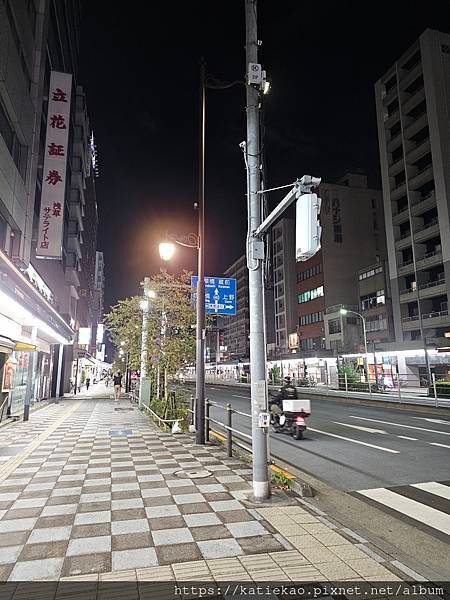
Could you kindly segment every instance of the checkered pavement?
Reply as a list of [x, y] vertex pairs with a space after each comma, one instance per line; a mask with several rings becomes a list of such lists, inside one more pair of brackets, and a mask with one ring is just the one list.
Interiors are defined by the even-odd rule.
[[[115, 403], [109, 399], [82, 400], [78, 409], [70, 415], [0, 483], [0, 581], [19, 581], [45, 579], [155, 567], [189, 561], [210, 560], [290, 550], [294, 547], [257, 511], [245, 508], [241, 501], [250, 488], [251, 470], [238, 459], [227, 458], [219, 447], [197, 447], [189, 435], [163, 434], [135, 409], [125, 400]], [[2, 440], [26, 454], [26, 445], [76, 404], [74, 400], [66, 399], [58, 405], [50, 405], [35, 414], [29, 424], [15, 424], [2, 433]], [[200, 479], [178, 476], [177, 471], [205, 470], [212, 474]]]

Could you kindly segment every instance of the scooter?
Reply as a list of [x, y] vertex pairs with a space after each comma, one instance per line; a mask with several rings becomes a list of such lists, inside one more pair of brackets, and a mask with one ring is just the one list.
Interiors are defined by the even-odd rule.
[[303, 438], [304, 431], [306, 430], [306, 418], [309, 417], [311, 412], [309, 400], [303, 400], [293, 399], [291, 400], [282, 400], [283, 410], [277, 414], [271, 411], [271, 425], [274, 433], [287, 433], [293, 436], [294, 439], [299, 440]]

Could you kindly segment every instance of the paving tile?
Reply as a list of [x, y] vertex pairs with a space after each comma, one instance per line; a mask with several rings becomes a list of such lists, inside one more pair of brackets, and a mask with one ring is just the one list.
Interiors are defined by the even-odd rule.
[[72, 539], [89, 537], [110, 536], [111, 534], [111, 525], [108, 521], [108, 523], [98, 523], [83, 525], [77, 525], [72, 528], [71, 537]]
[[153, 507], [170, 505], [174, 505], [175, 503], [172, 496], [164, 496], [162, 497], [150, 497], [144, 498], [144, 507]]
[[181, 514], [179, 508], [174, 504], [169, 505], [148, 507], [145, 508], [147, 518], [151, 519], [155, 519], [161, 517], [177, 516]]
[[163, 529], [170, 529], [182, 527], [186, 527], [186, 523], [181, 515], [177, 516], [159, 517], [158, 518], [150, 519], [149, 520], [150, 531], [155, 531]]
[[50, 527], [39, 529], [34, 529], [31, 533], [27, 543], [49, 543], [69, 539], [71, 531], [71, 526], [64, 526], [62, 527]]
[[172, 565], [175, 563], [184, 562], [201, 559], [202, 556], [196, 543], [182, 543], [174, 545], [157, 546], [156, 549], [158, 561], [160, 565]]
[[128, 569], [132, 569], [150, 567], [159, 565], [155, 549], [153, 548], [137, 548], [130, 550], [112, 551], [112, 568], [114, 571]]
[[183, 504], [178, 505], [180, 511], [183, 515], [213, 512], [211, 507], [205, 501], [201, 503]]
[[74, 521], [74, 525], [81, 525], [97, 523], [103, 523], [111, 521], [111, 511], [91, 511], [93, 512], [80, 513], [76, 514]]
[[218, 544], [216, 540], [199, 541], [197, 544], [203, 557], [206, 559], [210, 559], [237, 556], [243, 554], [243, 550], [235, 539], [223, 539]]
[[30, 560], [16, 563], [7, 581], [33, 581], [45, 579], [58, 579], [63, 565], [64, 559], [62, 558], [52, 558], [37, 560]]
[[[351, 578], [354, 580], [358, 578], [356, 571], [343, 562], [339, 560], [335, 562], [330, 562], [318, 564], [317, 567], [318, 570], [329, 579], [334, 579], [338, 581]], [[374, 563], [378, 565], [379, 567], [378, 563]]]
[[212, 513], [202, 513], [187, 515], [183, 516], [185, 522], [188, 527], [196, 527], [216, 525], [222, 524], [216, 514]]
[[78, 513], [92, 512], [111, 511], [111, 501], [105, 501], [101, 502], [83, 503], [78, 505]]
[[228, 529], [224, 525], [220, 524], [221, 525], [215, 525], [195, 527], [191, 527], [190, 531], [195, 541], [200, 541], [209, 540], [213, 539], [220, 540], [233, 537]]
[[204, 582], [213, 580], [211, 572], [205, 560], [198, 560], [194, 561], [190, 561], [183, 563], [177, 563], [172, 566], [177, 581], [185, 582], [186, 581]]
[[70, 515], [50, 516], [38, 518], [34, 528], [37, 529], [42, 528], [55, 527], [72, 526], [74, 519], [74, 514], [68, 514]]
[[62, 576], [67, 577], [67, 576], [78, 575], [93, 573], [102, 573], [111, 571], [111, 553], [107, 553], [68, 557], [65, 558], [62, 570]]
[[239, 510], [244, 508], [240, 502], [236, 500], [226, 500], [222, 501], [209, 502], [213, 511], [216, 512], [226, 511]]
[[145, 519], [146, 515], [145, 508], [133, 508], [135, 509], [130, 509], [116, 510], [112, 511], [111, 514], [112, 521], [119, 521], [139, 519]]
[[[373, 576], [384, 576], [386, 581], [390, 581], [390, 571], [373, 559], [367, 557], [363, 559], [352, 559], [346, 560], [347, 565], [355, 572], [359, 575], [370, 578]], [[320, 564], [319, 568], [322, 570]]]
[[169, 529], [156, 531], [152, 532], [153, 541], [155, 546], [178, 544], [189, 542], [194, 542], [193, 538], [188, 528], [176, 528], [174, 529]]
[[146, 532], [142, 533], [134, 533], [119, 535], [112, 535], [112, 551], [121, 550], [128, 550], [136, 548], [147, 548], [153, 546], [152, 538], [150, 532]]
[[343, 545], [334, 545], [328, 549], [339, 558], [347, 562], [350, 560], [364, 560], [368, 558], [367, 554], [358, 548], [354, 545], [350, 544]]
[[186, 494], [174, 495], [174, 500], [178, 505], [185, 504], [192, 504], [204, 502], [205, 499], [203, 495], [199, 493], [192, 493], [190, 494]]
[[43, 509], [40, 507], [35, 507], [37, 508], [10, 509], [6, 511], [1, 511], [5, 514], [1, 517], [4, 520], [9, 520], [29, 518], [38, 517], [41, 515]]
[[93, 554], [107, 552], [111, 551], [111, 536], [94, 536], [84, 538], [72, 539], [70, 540], [67, 552], [67, 556], [73, 556]]
[[0, 534], [5, 533], [24, 531], [31, 530], [34, 526], [38, 518], [25, 518], [23, 519], [15, 519], [7, 520], [3, 519], [0, 522]]
[[165, 487], [161, 487], [161, 488], [142, 489], [141, 494], [143, 498], [155, 498], [159, 497], [170, 496], [171, 494], [169, 488]]
[[132, 499], [112, 500], [111, 507], [113, 511], [117, 510], [128, 509], [140, 508], [144, 506], [142, 498], [130, 498]]
[[33, 508], [37, 508], [44, 507], [47, 502], [47, 497], [37, 497], [39, 498], [22, 499], [16, 500], [10, 509], [16, 510], [14, 509]]
[[129, 533], [140, 533], [149, 531], [149, 525], [147, 519], [136, 519], [134, 520], [113, 521], [111, 524], [111, 529], [112, 535], [117, 535]]
[[263, 536], [247, 537], [242, 537], [238, 538], [238, 541], [245, 554], [252, 554], [276, 552], [285, 550], [285, 546], [273, 536], [269, 535], [261, 535]]
[[104, 492], [102, 493], [91, 493], [81, 494], [79, 501], [81, 503], [90, 503], [95, 502], [110, 501], [111, 499], [111, 493], [109, 492]]
[[337, 546], [345, 544], [351, 545], [350, 541], [346, 539], [338, 533], [328, 530], [329, 532], [325, 534], [313, 534], [323, 545], [328, 547]]
[[24, 545], [18, 545], [16, 546], [10, 546], [3, 548], [0, 552], [0, 565], [5, 565], [15, 563], [21, 552]]
[[254, 520], [249, 511], [243, 509], [238, 510], [232, 510], [220, 511], [217, 515], [220, 520], [224, 523], [231, 523], [248, 521], [252, 521]]
[[262, 526], [260, 522], [256, 521], [247, 521], [245, 522], [238, 522], [226, 524], [226, 528], [232, 533], [233, 537], [239, 538], [244, 537], [251, 537], [259, 535], [265, 535], [269, 532]]
[[37, 560], [52, 558], [64, 557], [66, 553], [68, 545], [68, 540], [49, 543], [25, 544], [19, 558], [20, 561]]

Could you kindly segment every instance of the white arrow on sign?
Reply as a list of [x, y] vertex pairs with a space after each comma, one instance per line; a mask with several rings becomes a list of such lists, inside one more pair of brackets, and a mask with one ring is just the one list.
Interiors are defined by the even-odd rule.
[[336, 424], [342, 425], [342, 426], [364, 431], [371, 433], [375, 433], [386, 434], [387, 432], [383, 430], [376, 429], [348, 424], [337, 422], [333, 422]]

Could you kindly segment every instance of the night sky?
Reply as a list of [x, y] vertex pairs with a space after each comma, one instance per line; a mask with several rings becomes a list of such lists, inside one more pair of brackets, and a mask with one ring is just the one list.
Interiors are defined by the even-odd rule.
[[[99, 250], [104, 250], [106, 267], [106, 309], [117, 300], [139, 292], [139, 280], [158, 271], [161, 265], [156, 244], [167, 232], [183, 234], [196, 230], [196, 214], [193, 210], [197, 187], [198, 68], [201, 55], [207, 60], [207, 72], [225, 82], [245, 78], [245, 29], [243, 0], [214, 1], [210, 0], [163, 2], [155, 0], [119, 2], [96, 0], [83, 3], [80, 82], [86, 89], [89, 114], [98, 149], [100, 173], [96, 188], [99, 213]], [[366, 169], [372, 187], [380, 187], [373, 84], [427, 27], [449, 31], [449, 6], [447, 0], [354, 2], [344, 1], [259, 0], [259, 38], [264, 42], [259, 56], [273, 87], [265, 100], [265, 121], [266, 187], [288, 184], [304, 174], [320, 176], [326, 181], [334, 181], [350, 168]], [[245, 139], [245, 87], [238, 86], [226, 91], [207, 91], [206, 226], [206, 275], [218, 275], [244, 252], [246, 221], [246, 182], [243, 156], [238, 144]], [[170, 270], [195, 269], [195, 252], [183, 248], [171, 264]]]

